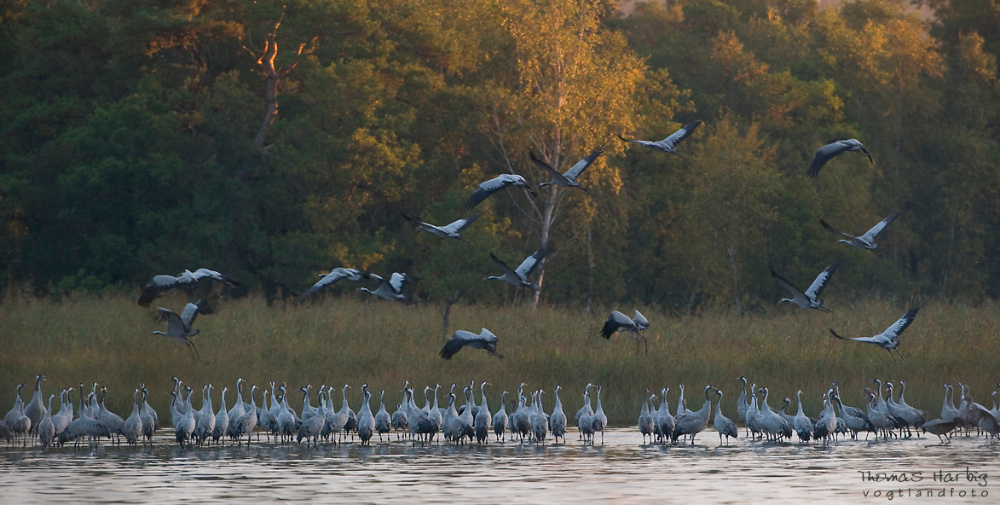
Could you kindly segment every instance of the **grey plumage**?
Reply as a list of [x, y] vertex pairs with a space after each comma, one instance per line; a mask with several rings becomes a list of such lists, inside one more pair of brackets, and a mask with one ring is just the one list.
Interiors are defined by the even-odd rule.
[[829, 313], [831, 311], [823, 306], [819, 296], [828, 283], [833, 273], [842, 261], [837, 259], [819, 274], [805, 291], [800, 290], [795, 286], [780, 276], [772, 268], [771, 272], [772, 276], [776, 280], [791, 293], [792, 298], [782, 298], [779, 302], [787, 302], [792, 303], [802, 308], [812, 308]]
[[855, 139], [848, 139], [846, 140], [840, 140], [823, 146], [818, 149], [807, 171], [808, 177], [816, 177], [825, 164], [834, 157], [844, 152], [853, 151], [866, 156], [873, 165], [873, 161], [866, 147], [859, 141]]
[[532, 284], [528, 280], [533, 271], [538, 267], [545, 257], [552, 251], [554, 247], [551, 241], [544, 244], [540, 249], [536, 251], [530, 256], [524, 259], [517, 269], [512, 269], [506, 264], [492, 253], [489, 254], [494, 263], [500, 267], [503, 273], [499, 276], [490, 276], [485, 279], [501, 280], [515, 286], [532, 287]]
[[457, 330], [449, 339], [438, 354], [443, 358], [449, 360], [459, 351], [466, 346], [473, 348], [486, 350], [490, 356], [494, 356], [500, 359], [505, 358], [496, 351], [498, 340], [497, 336], [485, 328], [482, 328], [480, 334], [476, 334], [465, 330]]
[[891, 353], [895, 349], [901, 360], [902, 357], [898, 350], [899, 342], [898, 338], [902, 333], [912, 322], [920, 309], [920, 305], [913, 305], [902, 317], [881, 333], [870, 337], [852, 337], [854, 338], [842, 337], [830, 329], [831, 334], [835, 337], [842, 340], [852, 340], [857, 342], [874, 344], [888, 351], [895, 361], [895, 356]]
[[320, 280], [307, 290], [300, 295], [300, 297], [306, 297], [322, 291], [331, 285], [341, 280], [345, 279], [356, 282], [360, 282], [368, 277], [367, 274], [356, 269], [352, 268], [337, 267], [333, 269], [328, 273], [324, 274], [320, 274]]
[[480, 183], [475, 192], [463, 203], [463, 207], [470, 210], [491, 195], [505, 188], [513, 186], [525, 188], [529, 193], [536, 194], [527, 181], [522, 176], [513, 174], [502, 174], [494, 178]]
[[693, 132], [702, 122], [701, 120], [696, 120], [685, 125], [681, 128], [664, 139], [657, 141], [635, 140], [629, 140], [619, 134], [619, 137], [622, 141], [636, 143], [655, 150], [671, 154], [677, 155], [677, 151], [676, 146], [682, 141], [689, 137]]
[[193, 357], [197, 360], [199, 359], [198, 353], [194, 343], [188, 338], [198, 334], [200, 330], [191, 329], [197, 314], [212, 314], [213, 311], [206, 300], [199, 300], [195, 302], [186, 304], [184, 309], [180, 315], [162, 307], [157, 308], [161, 321], [167, 321], [167, 331], [153, 331], [152, 334], [162, 335], [179, 341], [185, 344], [191, 352]]
[[561, 173], [546, 162], [536, 157], [533, 152], [529, 152], [530, 159], [537, 165], [551, 175], [552, 179], [548, 182], [540, 183], [539, 187], [550, 185], [555, 185], [561, 187], [578, 187], [586, 191], [586, 188], [581, 187], [578, 179], [582, 174], [603, 152], [603, 147], [599, 147], [591, 152], [588, 156], [580, 160], [564, 173]]
[[820, 224], [830, 232], [846, 237], [837, 241], [846, 244], [860, 250], [869, 250], [880, 256], [882, 255], [878, 251], [878, 244], [874, 243], [876, 236], [897, 219], [901, 212], [894, 212], [868, 230], [866, 233], [860, 236], [854, 236], [836, 229], [823, 220], [820, 220]]

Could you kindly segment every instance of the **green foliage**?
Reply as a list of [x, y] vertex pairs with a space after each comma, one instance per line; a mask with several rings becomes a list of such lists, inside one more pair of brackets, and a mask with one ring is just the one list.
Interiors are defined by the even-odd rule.
[[[1000, 94], [998, 8], [988, 2], [926, 2], [935, 16], [925, 19], [901, 0], [858, 0], [823, 9], [811, 0], [670, 0], [635, 4], [624, 12], [606, 0], [405, 1], [55, 1], [4, 3], [0, 11], [1, 83], [5, 90], [0, 115], [0, 287], [40, 295], [140, 285], [153, 275], [206, 266], [225, 271], [273, 302], [308, 288], [317, 274], [343, 264], [387, 275], [396, 270], [417, 275], [417, 300], [520, 304], [528, 292], [481, 281], [493, 272], [490, 251], [514, 263], [551, 238], [558, 248], [543, 270], [544, 301], [569, 307], [631, 302], [689, 314], [733, 303], [753, 312], [777, 297], [769, 268], [795, 279], [810, 277], [838, 256], [846, 259], [828, 293], [841, 299], [874, 294], [978, 300], [1000, 296], [1000, 171]], [[530, 151], [562, 171], [602, 144], [606, 151], [581, 178], [588, 190], [547, 188], [534, 200], [520, 189], [498, 193], [474, 210], [482, 217], [466, 233], [472, 244], [415, 233], [401, 212], [444, 225], [468, 214], [460, 206], [478, 183], [499, 173], [519, 173], [535, 185], [549, 178], [527, 158]], [[846, 248], [818, 224], [820, 219], [858, 235], [895, 210], [904, 214], [880, 239], [884, 258]], [[871, 150], [874, 166], [851, 152], [832, 159], [815, 181], [803, 175], [819, 145], [856, 137]], [[659, 140], [694, 118], [705, 121], [674, 157], [616, 140], [616, 136]], [[275, 78], [261, 57], [274, 51]]]

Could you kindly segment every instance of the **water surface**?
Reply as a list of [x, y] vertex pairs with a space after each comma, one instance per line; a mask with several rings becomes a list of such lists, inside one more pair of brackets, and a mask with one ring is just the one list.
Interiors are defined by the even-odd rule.
[[[718, 446], [718, 435], [710, 430], [698, 436], [695, 444], [660, 445], [644, 444], [636, 428], [608, 429], [603, 445], [583, 446], [571, 432], [567, 443], [538, 445], [510, 442], [483, 446], [434, 443], [423, 446], [408, 441], [375, 443], [366, 448], [350, 442], [337, 446], [320, 444], [318, 448], [275, 444], [262, 437], [260, 445], [180, 449], [163, 429], [150, 447], [115, 446], [105, 442], [97, 446], [42, 451], [39, 447], [0, 447], [0, 473], [3, 483], [0, 503], [247, 503], [300, 502], [385, 503], [681, 503], [803, 503], [809, 499], [830, 503], [996, 503], [1000, 496], [1000, 444], [975, 437], [954, 436], [951, 444], [941, 446], [936, 437], [885, 441], [843, 440], [829, 445], [736, 441], [728, 446]], [[888, 474], [910, 482], [884, 482]]]

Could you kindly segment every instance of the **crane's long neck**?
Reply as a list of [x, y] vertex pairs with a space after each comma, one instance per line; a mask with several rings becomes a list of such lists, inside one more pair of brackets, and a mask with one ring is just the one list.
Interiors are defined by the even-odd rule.
[[798, 407], [797, 411], [797, 415], [803, 415], [804, 417], [804, 412], [802, 407], [801, 396], [801, 390], [800, 390], [796, 392], [797, 398]]
[[138, 416], [139, 414], [139, 402], [138, 395], [139, 391], [137, 388], [134, 392], [133, 397], [134, 403], [133, 405], [132, 416]]

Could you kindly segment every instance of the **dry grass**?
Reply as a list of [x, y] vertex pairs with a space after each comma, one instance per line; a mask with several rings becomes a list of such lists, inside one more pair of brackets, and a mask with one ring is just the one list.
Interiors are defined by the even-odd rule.
[[[830, 326], [845, 335], [871, 335], [882, 331], [906, 311], [904, 304], [880, 301], [840, 308], [828, 315], [786, 306], [775, 308], [770, 315], [739, 317], [727, 312], [681, 317], [643, 311], [653, 325], [647, 332], [650, 353], [634, 357], [635, 341], [623, 332], [606, 341], [597, 334], [608, 311], [592, 314], [553, 308], [531, 309], [477, 306], [453, 306], [451, 328], [477, 331], [484, 325], [500, 337], [499, 352], [507, 357], [502, 361], [467, 348], [447, 362], [436, 355], [443, 343], [440, 306], [416, 306], [347, 297], [330, 297], [311, 304], [268, 304], [259, 296], [227, 302], [213, 315], [199, 317], [195, 325], [202, 333], [195, 337], [202, 359], [196, 363], [182, 344], [149, 333], [161, 327], [152, 309], [142, 309], [127, 297], [75, 297], [63, 300], [9, 299], [0, 306], [0, 332], [4, 357], [0, 372], [0, 400], [13, 402], [15, 384], [26, 382], [25, 401], [30, 401], [33, 377], [40, 372], [49, 376], [43, 391], [96, 381], [109, 388], [108, 407], [126, 416], [131, 407], [130, 393], [141, 380], [151, 389], [151, 404], [164, 413], [173, 374], [195, 387], [207, 383], [232, 386], [238, 376], [261, 386], [272, 380], [291, 386], [351, 383], [350, 400], [355, 409], [360, 405], [360, 383], [385, 390], [389, 410], [395, 408], [404, 379], [418, 385], [489, 381], [495, 386], [487, 391], [494, 411], [502, 388], [513, 392], [520, 382], [545, 390], [546, 409], [552, 409], [554, 385], [562, 385], [565, 410], [571, 416], [582, 404], [582, 390], [587, 382], [604, 385], [604, 406], [613, 425], [633, 425], [640, 409], [643, 387], [671, 387], [669, 399], [673, 411], [681, 382], [687, 386], [688, 407], [697, 408], [703, 403], [702, 389], [707, 383], [724, 389], [724, 412], [734, 418], [739, 375], [771, 388], [771, 407], [802, 388], [806, 411], [818, 413], [821, 394], [836, 380], [848, 405], [862, 406], [862, 388], [872, 386], [872, 378], [908, 382], [907, 401], [938, 417], [944, 381], [970, 383], [975, 399], [989, 406], [989, 394], [1000, 378], [995, 361], [1000, 313], [995, 302], [977, 307], [928, 303], [900, 340], [905, 361], [893, 361], [885, 350], [868, 345], [837, 341], [828, 334]], [[181, 297], [168, 297], [160, 303], [177, 310], [184, 304]], [[301, 396], [294, 395], [292, 405], [300, 406]]]

